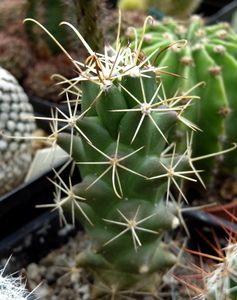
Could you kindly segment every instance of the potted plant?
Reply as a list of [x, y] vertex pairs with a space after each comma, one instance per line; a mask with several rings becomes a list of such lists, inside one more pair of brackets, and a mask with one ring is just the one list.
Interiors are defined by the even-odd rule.
[[[156, 272], [160, 267], [175, 264], [175, 258], [160, 241], [162, 232], [176, 227], [179, 223], [177, 210], [166, 205], [170, 195], [170, 184], [174, 183], [182, 197], [186, 198], [180, 187], [180, 178], [196, 181], [190, 175], [194, 174], [199, 178], [197, 171], [192, 163], [195, 159], [191, 156], [192, 143], [188, 143], [188, 149], [182, 154], [178, 154], [174, 143], [168, 146], [169, 132], [179, 121], [194, 130], [198, 128], [182, 115], [188, 109], [191, 99], [198, 99], [196, 95], [190, 95], [191, 91], [167, 99], [161, 87], [160, 76], [164, 87], [166, 79], [173, 76], [161, 67], [155, 67], [147, 58], [139, 55], [144, 35], [134, 44], [134, 48], [120, 45], [118, 38], [115, 49], [107, 46], [104, 54], [96, 54], [72, 25], [63, 21], [62, 25], [71, 27], [76, 33], [89, 52], [87, 64], [73, 62], [81, 75], [68, 82], [69, 87], [64, 90], [70, 102], [70, 88], [80, 81], [82, 89], [82, 99], [76, 103], [74, 109], [81, 104], [81, 114], [75, 114], [66, 119], [68, 126], [72, 128], [71, 133], [60, 133], [55, 135], [55, 140], [72, 158], [79, 167], [82, 181], [74, 185], [66, 186], [60, 175], [55, 172], [56, 178], [55, 186], [66, 193], [53, 207], [71, 211], [74, 217], [82, 223], [90, 238], [89, 248], [77, 255], [76, 260], [77, 266], [86, 268], [94, 274], [95, 284], [90, 296], [97, 297], [109, 293], [119, 295], [120, 291], [126, 289], [135, 294], [137, 285], [139, 285], [139, 290], [153, 292], [157, 286]], [[167, 49], [179, 44], [180, 49], [186, 44], [183, 39], [170, 44]], [[35, 20], [27, 19], [36, 23], [47, 32], [45, 28]], [[183, 104], [176, 104], [184, 99], [189, 101]], [[163, 198], [166, 191], [166, 200], [164, 204]], [[148, 285], [147, 278], [151, 278]], [[103, 287], [107, 286], [107, 293]], [[157, 54], [162, 55], [163, 50]]]
[[[90, 238], [90, 243], [87, 249], [76, 256], [77, 266], [86, 268], [93, 273], [96, 282], [90, 296], [97, 297], [109, 294], [116, 298], [126, 288], [131, 295], [141, 292], [155, 292], [158, 283], [157, 272], [160, 268], [176, 263], [176, 258], [168, 251], [168, 247], [161, 242], [162, 232], [176, 227], [179, 223], [179, 211], [167, 205], [169, 199], [171, 183], [174, 183], [184, 200], [187, 200], [180, 186], [180, 179], [195, 180], [192, 175], [200, 176], [193, 163], [195, 159], [192, 155], [192, 143], [188, 143], [187, 147], [182, 154], [176, 152], [175, 142], [168, 144], [171, 129], [180, 122], [194, 130], [199, 129], [182, 114], [190, 109], [190, 100], [200, 98], [194, 95], [191, 90], [183, 94], [167, 97], [161, 85], [174, 75], [149, 61], [153, 54], [159, 57], [166, 50], [178, 44], [181, 49], [186, 44], [185, 40], [172, 42], [159, 52], [157, 50], [148, 57], [142, 55], [141, 48], [144, 36], [144, 28], [140, 39], [136, 40], [133, 46], [121, 45], [118, 37], [115, 49], [109, 46], [105, 46], [105, 52], [100, 54], [94, 52], [72, 25], [65, 22], [61, 25], [67, 25], [74, 30], [88, 51], [89, 56], [86, 64], [73, 61], [80, 74], [77, 78], [68, 80], [69, 88], [64, 89], [70, 103], [70, 88], [80, 81], [82, 88], [82, 102], [77, 101], [74, 108], [76, 113], [79, 103], [81, 107], [81, 114], [73, 114], [66, 118], [67, 127], [72, 128], [70, 133], [60, 133], [56, 129], [54, 136], [55, 142], [64, 148], [79, 167], [82, 180], [73, 185], [70, 180], [68, 187], [59, 173], [55, 172], [56, 178], [54, 185], [65, 194], [52, 207], [68, 210], [82, 223]], [[162, 201], [166, 192], [165, 202]], [[203, 159], [201, 155], [197, 161]], [[212, 157], [217, 153], [211, 153]]]

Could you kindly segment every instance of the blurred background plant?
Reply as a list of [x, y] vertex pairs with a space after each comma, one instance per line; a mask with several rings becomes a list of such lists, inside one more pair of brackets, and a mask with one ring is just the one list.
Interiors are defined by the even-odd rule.
[[220, 237], [220, 233], [213, 229], [211, 231], [211, 239], [197, 229], [198, 234], [206, 245], [206, 251], [185, 249], [189, 253], [197, 255], [199, 262], [190, 265], [194, 274], [192, 274], [181, 276], [174, 276], [179, 282], [183, 283], [194, 297], [191, 299], [210, 300], [233, 300], [237, 299], [237, 229], [236, 224], [237, 220], [236, 216], [230, 213], [222, 206], [223, 213], [229, 214], [231, 221], [228, 225], [222, 220], [212, 216], [213, 221], [219, 224], [219, 229], [224, 232], [221, 239]]
[[[112, 10], [110, 15], [111, 3], [107, 1], [89, 0], [91, 1], [71, 0], [62, 0], [50, 1], [42, 0], [38, 1], [30, 0], [0, 0], [0, 66], [8, 70], [19, 82], [23, 87], [29, 96], [34, 96], [54, 102], [60, 102], [63, 98], [59, 95], [62, 90], [59, 86], [55, 85], [57, 78], [51, 79], [52, 74], [58, 73], [67, 78], [71, 78], [76, 75], [71, 62], [69, 58], [62, 54], [59, 48], [49, 36], [33, 23], [23, 25], [22, 22], [26, 17], [34, 18], [47, 28], [58, 41], [62, 44], [73, 59], [83, 61], [87, 55], [86, 51], [82, 48], [75, 35], [69, 32], [68, 28], [57, 26], [63, 21], [67, 21], [76, 26], [94, 51], [101, 51], [104, 45], [104, 35], [107, 42], [113, 42], [116, 36], [118, 15], [116, 10]], [[145, 16], [141, 16], [136, 12], [132, 12], [129, 16], [125, 13], [123, 26], [123, 32], [130, 25], [140, 25], [143, 23]]]

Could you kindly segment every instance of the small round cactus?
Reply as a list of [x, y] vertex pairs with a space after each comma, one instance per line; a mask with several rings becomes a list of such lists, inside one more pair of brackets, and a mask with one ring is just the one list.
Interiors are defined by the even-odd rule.
[[0, 29], [1, 29], [8, 25], [9, 23], [14, 22], [18, 22], [18, 21], [22, 22], [22, 21], [26, 16], [26, 12], [28, 5], [28, 1], [26, 0], [10, 0], [12, 1], [6, 0], [1, 0], [0, 3], [0, 10], [1, 14], [0, 23]]
[[28, 43], [23, 39], [14, 36], [10, 36], [2, 32], [0, 32], [0, 67], [1, 67], [9, 71], [18, 80], [22, 78], [26, 73], [33, 60], [33, 55]]
[[26, 119], [24, 120], [20, 117], [26, 117], [32, 115], [33, 111], [32, 107], [28, 101], [28, 98], [22, 88], [18, 83], [14, 76], [13, 76], [6, 70], [0, 67], [0, 130], [4, 130], [4, 135], [13, 136], [15, 139], [9, 139], [0, 134], [0, 196], [8, 192], [17, 186], [22, 182], [31, 162], [32, 154], [31, 142], [26, 139], [17, 139], [17, 137], [26, 137], [32, 135], [36, 127], [35, 125], [35, 121], [31, 119]]

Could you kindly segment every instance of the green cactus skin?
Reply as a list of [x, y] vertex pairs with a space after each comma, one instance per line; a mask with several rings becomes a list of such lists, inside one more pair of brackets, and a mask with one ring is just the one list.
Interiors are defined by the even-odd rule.
[[[163, 82], [167, 97], [172, 97], [175, 93], [182, 94], [187, 93], [194, 85], [199, 84], [194, 91], [202, 99], [195, 101], [195, 105], [190, 106], [184, 116], [199, 126], [203, 132], [199, 132], [194, 135], [192, 149], [194, 157], [205, 155], [208, 153], [215, 153], [230, 147], [230, 144], [237, 141], [236, 126], [236, 114], [237, 108], [235, 83], [237, 71], [237, 45], [236, 47], [237, 36], [227, 23], [223, 23], [210, 26], [204, 26], [201, 18], [197, 16], [192, 16], [187, 27], [170, 18], [166, 18], [161, 22], [154, 22], [147, 26], [142, 47], [142, 51], [148, 56], [157, 48], [162, 49], [177, 40], [186, 39], [188, 42], [187, 46], [180, 49], [176, 46], [171, 47], [162, 53], [159, 57], [155, 58], [155, 53], [151, 59], [155, 65], [170, 67], [166, 70], [180, 75], [187, 79], [173, 77], [166, 75], [162, 75]], [[235, 150], [217, 158], [212, 158], [204, 160], [199, 160], [195, 165], [198, 170], [206, 170], [210, 175], [209, 180], [213, 180], [214, 174], [226, 173], [231, 174], [236, 170], [237, 164], [237, 157]], [[185, 137], [185, 128], [181, 126], [176, 128], [174, 139], [181, 136]], [[134, 30], [128, 30], [127, 35], [131, 41], [134, 39]], [[139, 28], [136, 32], [138, 40], [142, 37], [142, 29]], [[184, 149], [184, 139], [182, 139], [178, 149]], [[205, 84], [201, 84], [204, 80]]]

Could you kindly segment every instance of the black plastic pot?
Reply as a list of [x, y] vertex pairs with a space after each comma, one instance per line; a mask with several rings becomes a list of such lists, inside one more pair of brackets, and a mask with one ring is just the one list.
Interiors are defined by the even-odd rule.
[[[51, 212], [50, 208], [35, 208], [36, 205], [53, 203], [53, 194], [55, 187], [46, 177], [53, 178], [55, 174], [53, 171], [49, 171], [21, 185], [12, 191], [0, 197], [0, 262], [6, 260], [12, 253], [13, 255], [8, 267], [12, 272], [16, 271], [33, 261], [37, 261], [52, 249], [64, 243], [68, 237], [75, 234], [76, 230], [70, 227], [66, 230], [66, 234], [62, 234], [62, 229], [60, 228], [58, 211]], [[68, 166], [60, 175], [64, 182], [68, 183], [68, 176], [71, 166]], [[80, 176], [77, 167], [72, 178], [73, 184], [80, 181]], [[62, 162], [54, 169], [59, 170], [62, 166]], [[66, 216], [70, 219], [70, 213]], [[80, 228], [79, 224], [76, 225]]]
[[[223, 6], [217, 11], [212, 14], [207, 19], [206, 24], [208, 25], [215, 24], [219, 22], [227, 22], [232, 23], [232, 18], [233, 14], [237, 11], [237, 2], [236, 0], [234, 1], [225, 1], [225, 2], [225, 6]], [[220, 1], [223, 3], [224, 1]]]

